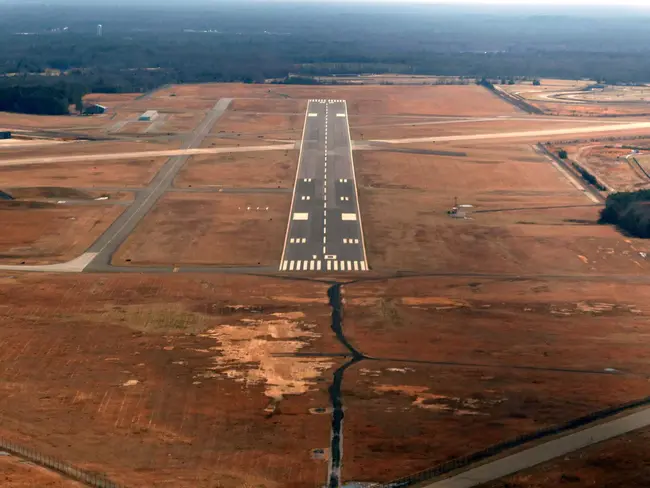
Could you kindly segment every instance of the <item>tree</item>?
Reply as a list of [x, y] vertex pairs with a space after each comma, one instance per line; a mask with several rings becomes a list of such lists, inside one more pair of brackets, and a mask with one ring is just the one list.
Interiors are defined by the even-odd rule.
[[539, 79], [535, 79], [534, 81], [533, 79], [533, 86], [539, 86], [541, 85], [541, 81]]
[[568, 158], [568, 154], [566, 150], [562, 149], [558, 151], [558, 156], [562, 159], [564, 160]]

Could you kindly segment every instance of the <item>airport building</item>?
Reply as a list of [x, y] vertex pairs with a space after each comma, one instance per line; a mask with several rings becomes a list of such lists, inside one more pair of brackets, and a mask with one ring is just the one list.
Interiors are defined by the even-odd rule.
[[158, 112], [154, 110], [149, 110], [139, 116], [138, 120], [141, 121], [151, 121], [155, 120], [158, 116]]
[[107, 108], [107, 107], [104, 106], [99, 104], [90, 104], [85, 106], [83, 110], [83, 114], [88, 115], [102, 114], [106, 112]]

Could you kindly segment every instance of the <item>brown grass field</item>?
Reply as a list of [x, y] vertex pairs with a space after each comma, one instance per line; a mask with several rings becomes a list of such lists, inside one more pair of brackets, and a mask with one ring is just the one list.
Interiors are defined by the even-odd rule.
[[153, 264], [194, 265], [208, 264], [227, 265], [277, 265], [281, 257], [291, 198], [290, 194], [272, 195], [253, 194], [247, 195], [217, 194], [175, 194], [165, 197], [145, 219], [120, 249], [114, 260], [115, 264], [149, 265]]
[[176, 180], [175, 185], [180, 188], [213, 187], [236, 188], [293, 188], [298, 159], [298, 151], [281, 150], [281, 151], [272, 151], [244, 153], [229, 153], [192, 157]]
[[1, 436], [30, 446], [86, 469], [107, 473], [110, 477], [129, 486], [263, 488], [317, 486], [326, 476], [327, 462], [311, 458], [311, 449], [328, 447], [330, 416], [309, 413], [312, 408], [328, 407], [327, 380], [334, 361], [328, 358], [298, 358], [285, 355], [300, 351], [340, 352], [329, 330], [329, 312], [324, 285], [245, 277], [203, 277], [124, 275], [66, 276], [22, 275], [0, 278], [0, 292], [3, 296], [0, 362], [5, 380], [0, 384]]
[[[421, 272], [565, 273], [621, 273], [644, 274], [650, 265], [639, 253], [648, 251], [650, 246], [642, 240], [625, 238], [611, 227], [597, 225], [599, 208], [573, 185], [543, 157], [539, 156], [526, 146], [493, 146], [489, 149], [448, 146], [444, 149], [467, 151], [467, 157], [444, 157], [432, 155], [361, 151], [355, 152], [361, 209], [370, 263], [374, 270], [394, 269]], [[446, 213], [453, 205], [455, 196], [463, 204], [473, 205], [468, 219], [452, 219]]]
[[122, 188], [136, 188], [146, 186], [151, 179], [166, 160], [166, 158], [137, 158], [132, 160], [100, 161], [96, 163], [91, 162], [52, 163], [21, 165], [0, 167], [0, 188], [12, 187], [19, 183], [23, 186], [52, 186], [74, 188], [111, 187]]
[[243, 134], [254, 137], [261, 136], [265, 138], [292, 139], [301, 139], [304, 120], [304, 113], [293, 114], [289, 115], [270, 113], [257, 113], [228, 111], [219, 121], [211, 132], [216, 135], [221, 134], [231, 135], [236, 134]]
[[650, 430], [644, 429], [622, 436], [565, 456], [560, 460], [548, 463], [502, 480], [487, 484], [483, 488], [541, 488], [564, 485], [579, 488], [596, 486], [604, 488], [643, 488], [650, 485], [650, 473], [648, 469], [650, 458], [646, 447], [650, 439]]
[[350, 115], [379, 115], [383, 114], [414, 115], [510, 115], [520, 113], [511, 106], [478, 86], [415, 86], [406, 88], [394, 86], [284, 86], [225, 84], [207, 84], [175, 86], [155, 94], [154, 100], [169, 97], [169, 93], [175, 93], [178, 99], [182, 97], [207, 97], [214, 99], [223, 97], [273, 99], [305, 99], [316, 98], [347, 99]]
[[35, 486], [51, 488], [81, 488], [83, 485], [68, 479], [31, 463], [23, 461], [14, 457], [4, 455], [0, 457], [0, 484], [5, 488], [30, 488]]
[[83, 253], [122, 212], [125, 208], [120, 205], [100, 205], [87, 206], [79, 205], [69, 206], [52, 203], [8, 202], [1, 201], [0, 206], [0, 216], [4, 230], [0, 236], [0, 264], [47, 264], [67, 261]]
[[[346, 371], [342, 396], [346, 409], [345, 480], [385, 482], [530, 431], [557, 424], [583, 414], [647, 395], [648, 354], [640, 342], [648, 332], [648, 307], [645, 300], [646, 287], [577, 282], [466, 280], [436, 277], [353, 284], [346, 288], [345, 333], [353, 346], [374, 359], [361, 362]], [[614, 368], [619, 374], [604, 375], [605, 368]]]
[[[344, 482], [386, 482], [512, 437], [647, 395], [650, 356], [644, 345], [650, 330], [647, 275], [650, 244], [596, 223], [601, 207], [533, 148], [538, 138], [376, 146], [353, 152], [370, 272], [343, 286], [343, 330], [336, 336], [328, 299], [329, 276], [286, 275], [281, 278], [220, 274], [210, 266], [276, 268], [281, 257], [291, 197], [299, 149], [192, 156], [174, 181], [175, 189], [162, 197], [115, 254], [112, 264], [131, 266], [132, 273], [61, 275], [0, 272], [0, 436], [134, 487], [205, 488], [313, 488], [326, 484], [332, 423], [330, 390], [337, 370], [351, 358], [341, 335], [367, 358], [347, 367], [342, 378]], [[103, 132], [121, 120], [152, 108], [168, 114], [156, 132], [173, 133], [158, 139], [123, 129], [144, 142], [110, 141], [0, 150], [0, 159], [155, 150], [180, 146], [180, 135], [191, 131], [220, 97], [235, 99], [202, 147], [271, 145], [282, 139], [300, 140], [307, 98], [347, 99], [354, 139], [493, 133], [591, 125], [586, 117], [571, 121], [530, 118], [480, 86], [307, 86], [208, 84], [172, 86], [139, 100], [128, 96], [97, 96], [118, 114], [89, 119], [79, 131]], [[107, 189], [124, 203], [135, 195], [125, 189], [145, 186], [167, 158], [0, 166], [0, 189], [15, 189], [22, 202], [2, 204], [1, 264], [58, 262], [80, 255], [126, 206], [79, 202]], [[579, 470], [581, 484], [611, 482], [604, 468], [577, 457], [523, 474], [513, 486], [528, 488], [564, 484], [561, 473]], [[567, 144], [566, 148], [623, 189], [638, 183], [615, 162], [623, 148], [604, 148], [609, 142]], [[39, 473], [28, 474], [12, 459], [0, 457], [0, 478], [48, 486]], [[195, 273], [148, 273], [136, 266], [194, 267]], [[455, 202], [472, 205], [466, 219], [452, 219], [447, 213]], [[416, 125], [465, 117], [495, 118], [491, 121]], [[568, 82], [544, 80], [543, 89], [560, 91]], [[44, 127], [75, 121], [73, 117], [45, 122]], [[29, 125], [38, 123], [27, 116], [7, 116]], [[75, 205], [56, 205], [56, 198], [76, 200]], [[627, 456], [623, 443], [612, 448]], [[422, 276], [401, 277], [400, 270]]]

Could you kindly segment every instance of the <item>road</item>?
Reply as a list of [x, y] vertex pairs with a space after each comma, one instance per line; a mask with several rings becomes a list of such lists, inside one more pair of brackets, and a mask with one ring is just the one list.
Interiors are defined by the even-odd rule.
[[507, 476], [589, 446], [630, 432], [650, 425], [650, 409], [645, 409], [636, 413], [594, 426], [563, 437], [558, 438], [512, 455], [483, 465], [447, 479], [422, 486], [422, 488], [471, 488]]
[[288, 150], [295, 149], [295, 143], [285, 144], [250, 146], [201, 148], [197, 148], [203, 138], [194, 146], [187, 148], [185, 144], [182, 149], [171, 149], [167, 150], [114, 153], [91, 154], [60, 156], [23, 158], [1, 161], [0, 166], [13, 166], [37, 164], [44, 164], [66, 162], [80, 162], [97, 161], [150, 158], [155, 157], [188, 156], [194, 155], [260, 151], [281, 150]]
[[340, 100], [310, 100], [307, 109], [300, 154], [280, 271], [364, 271], [368, 269], [363, 236], [352, 153], [346, 101]]
[[580, 127], [545, 130], [479, 134], [473, 134], [449, 136], [425, 137], [370, 141], [391, 144], [403, 144], [427, 142], [446, 142], [501, 139], [520, 138], [541, 138], [560, 135], [581, 134], [588, 134], [602, 132], [610, 132], [627, 131], [645, 129], [650, 129], [650, 122], [638, 122], [634, 123], [616, 124], [599, 125], [587, 127]]
[[[162, 196], [172, 185], [174, 179], [189, 158], [189, 155], [173, 156], [166, 162], [147, 187], [137, 193], [133, 204], [122, 213], [113, 223], [95, 242], [87, 251], [86, 255], [94, 255], [85, 269], [95, 271], [106, 270], [109, 266], [113, 254], [126, 239]], [[231, 103], [232, 99], [221, 99], [213, 107], [190, 137], [183, 145], [183, 149], [189, 149], [199, 146]]]

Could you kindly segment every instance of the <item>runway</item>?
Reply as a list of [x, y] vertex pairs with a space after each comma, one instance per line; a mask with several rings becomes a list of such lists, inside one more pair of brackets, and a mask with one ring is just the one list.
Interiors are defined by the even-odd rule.
[[286, 272], [304, 271], [325, 272], [358, 272], [368, 270], [353, 161], [346, 101], [342, 100], [310, 100], [308, 104], [296, 178], [280, 270]]

